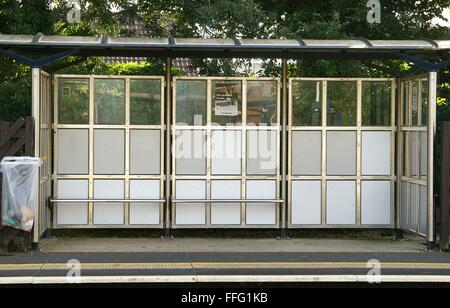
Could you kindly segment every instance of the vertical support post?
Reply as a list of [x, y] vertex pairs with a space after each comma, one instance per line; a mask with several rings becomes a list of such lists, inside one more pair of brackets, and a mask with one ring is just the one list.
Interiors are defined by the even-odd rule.
[[441, 205], [440, 238], [439, 245], [441, 250], [449, 250], [449, 216], [450, 214], [449, 209], [450, 195], [449, 191], [450, 183], [450, 122], [447, 121], [442, 123], [441, 130], [441, 186], [440, 207]]
[[434, 225], [434, 210], [435, 212], [434, 202], [434, 148], [436, 129], [436, 108], [437, 86], [437, 71], [433, 71], [429, 73], [428, 83], [429, 89], [428, 131], [428, 142], [427, 146], [428, 150], [427, 187], [427, 198], [428, 202], [427, 215], [427, 247], [429, 250], [434, 249], [435, 244]]
[[397, 78], [396, 83], [396, 90], [395, 109], [396, 115], [394, 124], [396, 128], [396, 190], [396, 198], [394, 215], [395, 227], [395, 238], [399, 239], [403, 238], [400, 221], [401, 217], [401, 190], [402, 184], [401, 186], [402, 167], [404, 163], [403, 159], [404, 155], [403, 150], [403, 146], [402, 117], [402, 112], [406, 112], [402, 110], [402, 100], [403, 96], [402, 91], [403, 91], [401, 79]]
[[[41, 87], [40, 83], [41, 79], [41, 68], [32, 68], [32, 116], [34, 120], [34, 157], [40, 157], [40, 107]], [[40, 231], [40, 223], [39, 219], [40, 215], [40, 204], [39, 200], [40, 188], [40, 177], [38, 172], [36, 180], [37, 189], [36, 190], [36, 201], [34, 217], [34, 224], [32, 234], [32, 242], [33, 246], [36, 246], [39, 240]]]
[[281, 170], [282, 175], [281, 178], [281, 198], [284, 202], [280, 204], [281, 210], [281, 216], [280, 214], [281, 222], [281, 237], [286, 239], [287, 235], [287, 230], [286, 226], [287, 222], [287, 170], [287, 120], [288, 88], [288, 66], [287, 59], [282, 59], [282, 74], [281, 78], [282, 86], [282, 98], [281, 102], [282, 112], [281, 126], [282, 128], [281, 135], [282, 133], [281, 144], [282, 148], [281, 155], [281, 163], [282, 161]]
[[171, 92], [171, 88], [172, 80], [171, 75], [172, 59], [168, 57], [165, 62], [165, 102], [166, 106], [165, 111], [166, 118], [165, 129], [166, 136], [165, 145], [165, 195], [166, 204], [165, 202], [164, 221], [164, 235], [166, 238], [170, 238], [171, 220], [171, 115], [172, 108]]

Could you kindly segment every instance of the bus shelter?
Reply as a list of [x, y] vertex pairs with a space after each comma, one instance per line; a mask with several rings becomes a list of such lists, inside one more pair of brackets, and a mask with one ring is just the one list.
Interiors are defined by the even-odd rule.
[[[139, 38], [36, 36], [0, 34], [0, 54], [32, 66], [32, 113], [35, 123], [35, 155], [43, 160], [39, 178], [39, 194], [34, 233], [35, 243], [48, 229], [103, 228], [161, 228], [168, 234], [172, 228], [278, 228], [282, 235], [293, 228], [382, 228], [406, 230], [425, 236], [431, 248], [434, 243], [434, 141], [436, 129], [436, 92], [438, 71], [449, 65], [449, 60], [437, 64], [435, 60], [448, 57], [450, 42], [435, 40], [400, 41], [366, 40], [302, 40]], [[288, 59], [403, 59], [413, 64], [411, 69], [393, 78], [361, 78], [287, 77]], [[71, 55], [84, 57], [99, 56], [165, 57], [165, 76], [116, 76], [47, 74], [44, 70], [49, 63]], [[172, 77], [171, 60], [178, 57], [215, 58], [281, 58], [282, 70], [279, 77]]]

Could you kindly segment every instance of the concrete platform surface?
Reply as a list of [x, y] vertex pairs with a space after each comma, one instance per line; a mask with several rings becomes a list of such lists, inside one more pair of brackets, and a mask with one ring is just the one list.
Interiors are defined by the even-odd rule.
[[419, 252], [425, 250], [425, 241], [421, 238], [415, 238], [403, 240], [390, 240], [348, 239], [300, 239], [278, 240], [274, 238], [259, 238], [255, 239], [249, 238], [238, 239], [226, 238], [175, 238], [171, 239], [151, 238], [91, 238], [78, 237], [74, 238], [53, 238], [43, 240], [40, 245], [42, 251], [47, 252]]

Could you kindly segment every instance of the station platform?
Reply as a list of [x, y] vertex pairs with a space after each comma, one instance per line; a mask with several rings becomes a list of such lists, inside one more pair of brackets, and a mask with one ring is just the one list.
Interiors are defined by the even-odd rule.
[[256, 283], [276, 283], [329, 282], [369, 283], [368, 273], [378, 273], [377, 282], [438, 283], [450, 282], [450, 253], [437, 251], [426, 251], [421, 239], [401, 240], [295, 239], [287, 240], [265, 239], [231, 239], [177, 238], [169, 240], [155, 239], [96, 238], [92, 239], [74, 238], [70, 239], [51, 239], [43, 241], [40, 251], [12, 254], [5, 253], [0, 256], [0, 285], [13, 284], [121, 284], [170, 284]]

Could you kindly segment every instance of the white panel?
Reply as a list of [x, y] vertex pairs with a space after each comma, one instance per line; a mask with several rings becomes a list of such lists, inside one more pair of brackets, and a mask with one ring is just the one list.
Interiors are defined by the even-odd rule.
[[[124, 224], [124, 208], [123, 203], [94, 203], [94, 224]], [[120, 199], [124, 198], [124, 180], [94, 180], [94, 199]]]
[[[62, 225], [82, 225], [88, 223], [88, 208], [87, 203], [58, 203], [57, 214], [57, 224]], [[58, 180], [57, 191], [58, 189], [58, 199], [88, 199], [88, 180]]]
[[160, 180], [130, 180], [130, 198], [135, 199], [160, 199]]
[[138, 130], [134, 129], [130, 131], [130, 174], [160, 174], [160, 130]]
[[327, 175], [356, 175], [356, 132], [348, 131], [328, 131], [327, 134]]
[[[211, 224], [240, 224], [241, 214], [241, 208], [240, 203], [211, 203]], [[241, 180], [211, 180], [211, 199], [241, 199]]]
[[292, 181], [292, 224], [321, 224], [321, 181]]
[[212, 174], [221, 174], [225, 175], [234, 174], [241, 174], [242, 138], [242, 131], [227, 131], [217, 130], [212, 132], [211, 146], [212, 148], [211, 152], [212, 160], [211, 164], [212, 170]]
[[276, 139], [277, 135], [277, 131], [255, 130], [251, 130], [247, 132], [247, 174], [253, 175], [266, 174], [275, 174], [277, 165], [277, 155], [278, 151]]
[[408, 188], [409, 184], [406, 182], [401, 182], [401, 219], [400, 223], [402, 228], [408, 229], [409, 225], [409, 200], [408, 195], [409, 197]]
[[390, 181], [361, 181], [361, 224], [380, 225], [389, 225], [391, 221], [391, 185]]
[[[187, 203], [180, 204], [176, 204], [176, 216], [175, 218], [176, 224], [205, 224], [205, 204]], [[176, 180], [176, 199], [206, 199], [206, 182], [202, 180]]]
[[420, 196], [419, 201], [420, 201], [419, 206], [419, 231], [420, 233], [425, 235], [427, 232], [427, 186], [419, 186], [419, 192]]
[[390, 152], [391, 132], [362, 132], [362, 175], [390, 175]]
[[427, 153], [427, 132], [420, 132], [420, 143], [421, 141], [420, 150], [420, 169], [422, 177], [427, 175]]
[[94, 174], [124, 174], [125, 137], [124, 139], [125, 133], [123, 129], [94, 129]]
[[410, 161], [410, 173], [413, 177], [417, 175], [418, 167], [418, 149], [418, 132], [410, 132], [409, 135], [409, 141]]
[[205, 130], [177, 130], [175, 136], [174, 146], [176, 161], [176, 174], [184, 175], [195, 175], [200, 174], [202, 175], [206, 173], [206, 161], [205, 157], [206, 141]]
[[356, 185], [355, 181], [327, 181], [327, 224], [347, 224], [351, 225], [356, 223]]
[[[275, 204], [261, 203], [247, 203], [246, 206], [246, 224], [276, 224], [276, 208]], [[276, 182], [272, 180], [250, 180], [246, 182], [247, 188], [247, 194], [246, 199], [276, 199]]]
[[58, 129], [58, 174], [88, 174], [88, 129]]
[[[130, 203], [130, 211], [129, 224], [160, 224], [160, 203]], [[160, 199], [160, 180], [130, 180], [130, 199]]]
[[418, 220], [417, 216], [418, 214], [417, 196], [416, 194], [418, 185], [414, 184], [410, 184], [410, 224], [409, 228], [414, 231], [418, 230], [417, 229], [418, 224]]
[[205, 186], [206, 184], [204, 180], [177, 180], [176, 183], [176, 198], [179, 199], [204, 199], [206, 195], [206, 188]]
[[292, 131], [292, 174], [297, 175], [321, 175], [321, 168], [322, 146], [321, 144], [322, 140], [320, 131]]

